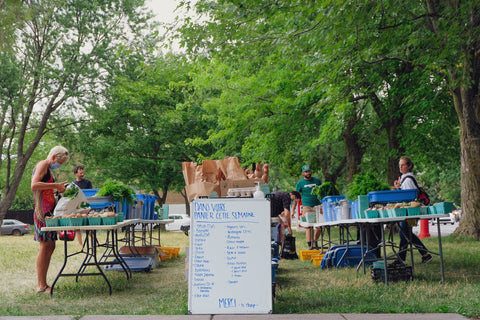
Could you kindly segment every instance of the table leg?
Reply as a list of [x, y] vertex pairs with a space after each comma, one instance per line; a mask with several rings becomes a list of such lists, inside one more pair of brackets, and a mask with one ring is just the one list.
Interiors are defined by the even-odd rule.
[[91, 248], [92, 246], [92, 255], [94, 260], [94, 264], [97, 268], [107, 284], [109, 288], [109, 292], [111, 296], [112, 293], [112, 288], [110, 283], [102, 269], [99, 264], [97, 260], [97, 249], [96, 251], [97, 246], [96, 244], [98, 243], [97, 240], [96, 230], [93, 230], [92, 233], [92, 240], [91, 238], [92, 243]]
[[445, 280], [444, 272], [444, 268], [443, 255], [442, 244], [440, 226], [440, 220], [441, 219], [437, 218], [437, 230], [438, 234], [439, 252], [440, 261], [441, 279], [443, 284]]
[[68, 245], [67, 240], [68, 242], [66, 235], [64, 237], [64, 262], [60, 270], [51, 286], [50, 295], [51, 296], [53, 296], [53, 293], [55, 285], [63, 271], [67, 263], [68, 257]]
[[388, 285], [388, 268], [387, 264], [386, 247], [385, 237], [384, 228], [384, 224], [381, 224], [381, 232], [382, 240], [383, 254], [384, 266], [384, 270], [385, 284]]

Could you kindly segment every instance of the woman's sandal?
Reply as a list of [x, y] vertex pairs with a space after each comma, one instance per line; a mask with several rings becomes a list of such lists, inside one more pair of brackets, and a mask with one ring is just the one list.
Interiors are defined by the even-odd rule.
[[37, 293], [43, 293], [47, 291], [48, 288], [49, 290], [50, 286], [47, 285], [46, 287], [40, 290], [37, 290]]

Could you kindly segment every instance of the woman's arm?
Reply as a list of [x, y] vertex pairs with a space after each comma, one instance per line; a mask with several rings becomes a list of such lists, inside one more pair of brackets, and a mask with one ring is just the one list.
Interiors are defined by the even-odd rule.
[[55, 189], [59, 192], [64, 192], [65, 190], [65, 185], [68, 181], [57, 183], [51, 183], [43, 182], [41, 181], [47, 172], [48, 168], [48, 163], [45, 159], [36, 164], [36, 167], [35, 172], [33, 175], [31, 179], [31, 188], [33, 191], [42, 190]]

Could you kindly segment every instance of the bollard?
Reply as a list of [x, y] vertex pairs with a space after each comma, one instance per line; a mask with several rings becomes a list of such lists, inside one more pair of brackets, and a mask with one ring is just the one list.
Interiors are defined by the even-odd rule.
[[420, 222], [420, 231], [419, 238], [422, 239], [430, 237], [429, 230], [429, 220], [423, 219], [421, 219]]

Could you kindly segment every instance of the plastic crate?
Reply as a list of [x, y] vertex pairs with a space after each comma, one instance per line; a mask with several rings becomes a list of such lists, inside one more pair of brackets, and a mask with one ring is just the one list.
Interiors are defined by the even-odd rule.
[[395, 217], [400, 217], [407, 216], [407, 208], [396, 208], [395, 210], [394, 208], [394, 213]]
[[313, 266], [321, 266], [321, 262], [325, 255], [325, 253], [321, 253], [323, 254], [319, 254], [312, 256]]
[[[412, 267], [405, 264], [401, 262], [395, 262], [387, 265], [387, 273], [388, 281], [394, 282], [399, 281], [409, 281], [413, 279]], [[385, 269], [383, 261], [376, 261], [371, 267], [371, 275], [372, 279], [376, 282], [385, 282]]]
[[434, 206], [430, 206], [426, 207], [428, 208], [428, 214], [434, 214], [438, 213], [436, 211], [436, 207]]
[[178, 257], [180, 248], [178, 247], [157, 247], [159, 246], [155, 247], [160, 250], [165, 254], [161, 257], [163, 262], [164, 259], [170, 259], [174, 257]]
[[321, 250], [299, 250], [299, 252], [300, 260], [304, 261], [308, 261], [312, 260], [312, 257], [321, 253]]
[[113, 216], [115, 217], [101, 217], [102, 219], [102, 224], [105, 225], [115, 225], [117, 222], [117, 217]]
[[379, 218], [386, 218], [390, 217], [388, 215], [388, 210], [378, 210]]
[[421, 209], [421, 207], [408, 207], [407, 210], [407, 215], [410, 216], [416, 216], [420, 215]]
[[87, 218], [88, 224], [89, 225], [101, 225], [102, 223], [102, 217], [89, 217]]
[[61, 219], [55, 218], [49, 218], [51, 219], [46, 218], [45, 221], [45, 226], [48, 227], [54, 227], [59, 226], [59, 220]]
[[453, 202], [441, 202], [435, 204], [436, 212], [436, 213], [441, 214], [451, 213], [453, 210]]
[[379, 217], [378, 212], [378, 210], [365, 210], [364, 213], [366, 218], [370, 219], [374, 218], [378, 218]]
[[[149, 257], [122, 257], [125, 262], [129, 268], [132, 272], [150, 272], [153, 266], [153, 262], [151, 258]], [[113, 264], [111, 265], [106, 265], [104, 266], [104, 270], [110, 270], [123, 271], [122, 265], [118, 264]], [[119, 263], [117, 259], [112, 260], [117, 263]]]
[[82, 189], [82, 191], [87, 198], [90, 197], [94, 197], [97, 193], [100, 190], [98, 189]]
[[60, 226], [81, 226], [86, 225], [86, 218], [81, 217], [79, 218], [62, 218], [57, 220], [60, 220], [59, 223]]
[[369, 192], [368, 194], [370, 203], [382, 203], [403, 202], [407, 202], [415, 200], [417, 196], [418, 190], [416, 189], [410, 189], [408, 190], [397, 190], [377, 191]]

